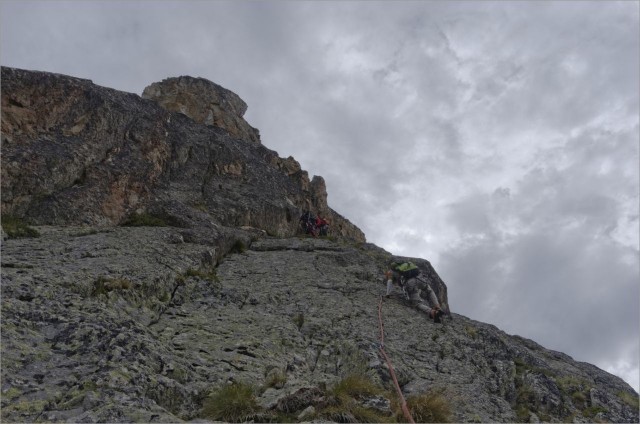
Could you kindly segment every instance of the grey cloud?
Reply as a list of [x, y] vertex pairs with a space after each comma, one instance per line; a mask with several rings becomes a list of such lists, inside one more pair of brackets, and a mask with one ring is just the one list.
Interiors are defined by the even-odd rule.
[[465, 199], [449, 205], [449, 210], [450, 216], [449, 221], [459, 229], [462, 234], [474, 234], [486, 232], [491, 226], [490, 220], [488, 216], [489, 212], [486, 208], [488, 202], [482, 199], [483, 195], [471, 195]]
[[[564, 145], [561, 156], [571, 157], [570, 166], [556, 167], [563, 163], [548, 162], [545, 169], [537, 168], [527, 174], [507, 192], [503, 187], [490, 195], [474, 194], [450, 205], [449, 221], [464, 236], [458, 244], [442, 254], [439, 266], [445, 280], [449, 282], [451, 297], [461, 303], [459, 307], [479, 319], [495, 323], [508, 331], [532, 338], [546, 345], [566, 352], [580, 359], [602, 364], [611, 364], [611, 349], [625, 353], [624, 362], [637, 368], [637, 327], [639, 320], [638, 249], [623, 244], [611, 236], [611, 227], [622, 213], [629, 199], [612, 197], [622, 178], [612, 169], [610, 173], [602, 174], [598, 163], [624, 154], [637, 158], [637, 147], [621, 142], [628, 139], [623, 133], [607, 138], [571, 139]], [[596, 160], [596, 166], [587, 166], [591, 160]], [[627, 182], [637, 188], [637, 180]], [[603, 308], [612, 312], [599, 315]]]
[[[467, 239], [467, 243], [443, 253], [440, 263], [441, 274], [449, 284], [452, 307], [467, 311], [472, 316], [484, 321], [493, 323], [509, 332], [531, 338], [548, 347], [565, 352], [579, 359], [603, 365], [612, 363], [611, 351], [626, 353], [616, 357], [637, 366], [637, 324], [639, 320], [638, 252], [613, 242], [593, 241], [588, 227], [583, 225], [572, 229], [502, 238], [495, 234], [488, 234], [482, 238]], [[631, 255], [635, 260], [631, 264], [619, 260], [623, 255]]]

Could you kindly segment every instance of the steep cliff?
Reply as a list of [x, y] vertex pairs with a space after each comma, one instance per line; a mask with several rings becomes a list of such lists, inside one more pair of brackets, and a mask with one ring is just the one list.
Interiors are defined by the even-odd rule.
[[[283, 159], [256, 140], [245, 138], [253, 129], [239, 122], [246, 106], [236, 95], [204, 79], [169, 79], [144, 91], [155, 101], [93, 85], [89, 81], [58, 75], [2, 68], [2, 227], [11, 237], [2, 242], [1, 385], [2, 422], [66, 421], [71, 422], [286, 421], [361, 422], [402, 420], [388, 369], [379, 349], [379, 307], [384, 287], [380, 275], [391, 260], [402, 259], [364, 241], [363, 232], [328, 207], [325, 183], [320, 176], [310, 179], [293, 158]], [[572, 421], [638, 422], [638, 396], [624, 381], [595, 367], [455, 313], [437, 325], [398, 296], [382, 302], [386, 349], [416, 420], [448, 420], [457, 422]], [[331, 218], [332, 237], [312, 238], [297, 234], [298, 214], [306, 208]], [[428, 261], [412, 257], [447, 310], [447, 288]], [[182, 90], [214, 90], [216, 98], [189, 97], [173, 85]], [[192, 116], [199, 101], [211, 109], [212, 119]]]
[[[238, 96], [206, 80], [185, 77], [178, 79], [178, 94], [168, 88], [170, 80], [149, 86], [144, 92], [160, 101], [146, 100], [136, 95], [97, 86], [86, 80], [42, 72], [34, 72], [2, 67], [2, 214], [24, 218], [33, 224], [72, 224], [113, 225], [121, 223], [136, 213], [151, 213], [190, 227], [197, 226], [254, 227], [279, 236], [291, 236], [298, 230], [298, 218], [303, 210], [310, 210], [330, 219], [335, 237], [364, 241], [364, 233], [329, 207], [323, 178], [315, 176], [310, 183], [308, 175], [293, 158], [283, 159], [251, 137], [252, 129], [241, 116], [246, 106]], [[222, 105], [216, 109], [216, 119], [195, 121], [177, 110], [184, 111], [192, 116], [201, 104], [204, 111], [213, 104], [196, 103], [205, 93], [215, 93], [215, 101]]]

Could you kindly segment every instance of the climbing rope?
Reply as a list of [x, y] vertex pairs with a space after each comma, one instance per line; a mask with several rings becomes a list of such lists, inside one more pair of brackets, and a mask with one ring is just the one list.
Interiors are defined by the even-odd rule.
[[379, 349], [386, 362], [400, 400], [403, 413], [405, 417], [411, 424], [416, 424], [412, 417], [406, 403], [406, 401], [403, 395], [392, 365], [391, 362], [384, 349], [384, 326], [382, 318], [382, 308], [383, 298], [381, 295], [378, 307], [379, 322], [380, 334], [380, 345]]

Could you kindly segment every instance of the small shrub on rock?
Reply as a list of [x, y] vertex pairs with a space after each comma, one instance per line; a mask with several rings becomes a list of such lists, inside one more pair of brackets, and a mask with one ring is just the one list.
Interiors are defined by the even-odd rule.
[[254, 394], [252, 386], [241, 383], [233, 383], [217, 390], [213, 393], [205, 400], [202, 413], [204, 417], [212, 420], [228, 422], [242, 422], [260, 410]]

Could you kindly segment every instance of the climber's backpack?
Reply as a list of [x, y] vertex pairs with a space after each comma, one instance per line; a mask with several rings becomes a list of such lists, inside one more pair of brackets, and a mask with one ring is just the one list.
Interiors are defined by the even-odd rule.
[[405, 262], [395, 267], [395, 270], [403, 277], [405, 281], [411, 278], [417, 277], [420, 273], [420, 271], [416, 265], [411, 262]]

